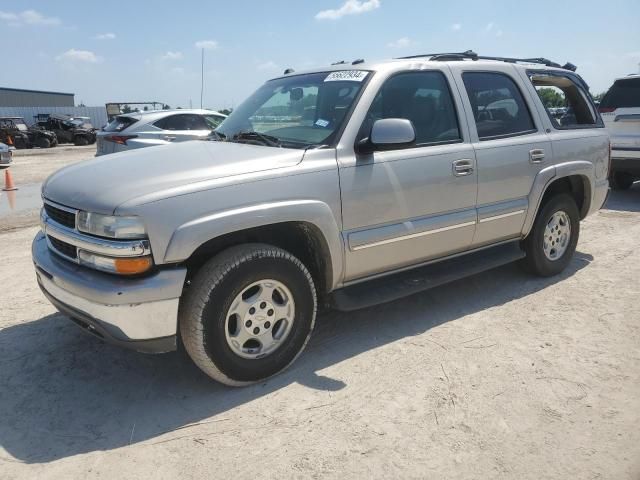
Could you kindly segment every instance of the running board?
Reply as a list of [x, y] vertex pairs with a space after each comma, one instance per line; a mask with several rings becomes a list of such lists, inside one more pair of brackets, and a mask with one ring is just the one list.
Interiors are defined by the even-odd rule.
[[517, 240], [509, 243], [480, 250], [473, 253], [465, 254], [435, 263], [342, 288], [331, 293], [329, 299], [332, 308], [342, 311], [351, 311], [393, 301], [408, 296], [451, 282], [510, 263], [525, 257], [525, 253], [521, 249]]

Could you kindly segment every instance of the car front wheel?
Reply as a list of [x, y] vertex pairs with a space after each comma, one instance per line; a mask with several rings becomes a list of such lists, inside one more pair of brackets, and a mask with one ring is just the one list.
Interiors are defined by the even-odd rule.
[[248, 244], [231, 248], [215, 256], [197, 272], [181, 303], [179, 316], [180, 334], [186, 351], [197, 366], [213, 379], [229, 386], [242, 386], [263, 380], [282, 371], [295, 360], [305, 347], [311, 335], [315, 321], [317, 305], [314, 282], [307, 268], [295, 257], [282, 249], [262, 244]]

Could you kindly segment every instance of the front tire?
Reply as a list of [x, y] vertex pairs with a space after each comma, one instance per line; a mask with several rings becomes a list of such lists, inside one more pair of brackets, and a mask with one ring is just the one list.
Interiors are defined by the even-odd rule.
[[74, 144], [77, 146], [85, 146], [89, 144], [88, 140], [86, 137], [80, 136], [78, 136], [74, 138]]
[[556, 275], [564, 270], [570, 262], [575, 251], [579, 236], [580, 221], [579, 212], [574, 199], [566, 194], [560, 194], [551, 198], [543, 205], [536, 218], [531, 231], [522, 244], [527, 255], [523, 262], [527, 271], [534, 274], [545, 277]]
[[280, 372], [289, 366], [303, 350], [311, 335], [315, 322], [317, 303], [315, 286], [309, 271], [296, 257], [279, 248], [263, 244], [248, 244], [229, 248], [208, 261], [195, 276], [180, 305], [179, 318], [180, 333], [185, 349], [196, 365], [214, 380], [230, 386], [243, 386], [263, 380]]

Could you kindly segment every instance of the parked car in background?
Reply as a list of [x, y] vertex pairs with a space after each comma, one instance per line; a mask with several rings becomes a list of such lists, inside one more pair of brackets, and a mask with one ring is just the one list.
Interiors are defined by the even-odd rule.
[[0, 141], [10, 146], [14, 146], [17, 149], [26, 149], [36, 147], [44, 148], [55, 147], [58, 143], [55, 133], [50, 131], [38, 128], [29, 128], [22, 117], [0, 117]]
[[197, 139], [206, 139], [216, 127], [220, 125], [227, 116], [215, 111], [196, 109], [176, 109], [134, 113], [118, 115], [101, 131], [97, 135], [97, 156], [139, 148]]
[[[568, 69], [545, 62], [484, 59], [466, 51], [461, 54], [428, 55], [376, 63], [357, 62], [283, 75], [266, 82], [222, 123], [208, 141], [188, 142], [129, 152], [76, 164], [53, 173], [42, 186], [41, 230], [33, 241], [33, 257], [39, 286], [50, 301], [85, 330], [102, 339], [148, 353], [174, 350], [180, 341], [196, 364], [212, 378], [229, 385], [247, 385], [278, 373], [294, 361], [310, 339], [319, 305], [348, 311], [395, 299], [517, 260], [531, 273], [544, 277], [559, 274], [570, 264], [578, 241], [581, 220], [600, 209], [608, 193], [609, 136], [581, 78]], [[155, 114], [119, 117], [104, 135], [130, 135], [155, 129], [172, 134], [165, 123], [183, 121], [177, 111], [160, 120]], [[562, 91], [575, 114], [572, 123], [560, 124], [547, 113], [534, 88], [552, 88]]]
[[11, 166], [12, 160], [12, 152], [8, 146], [4, 143], [0, 143], [0, 170], [5, 169]]
[[79, 146], [92, 144], [96, 142], [96, 135], [95, 130], [88, 117], [75, 117], [68, 115], [56, 114], [52, 114], [45, 120], [41, 120], [36, 123], [36, 127], [46, 130], [53, 131], [56, 135], [59, 143], [72, 143]]
[[612, 147], [612, 161], [611, 184], [612, 188], [622, 190], [630, 188], [634, 181], [640, 180], [640, 74], [629, 75], [629, 76], [617, 79], [602, 99], [599, 106], [599, 110], [611, 137]]

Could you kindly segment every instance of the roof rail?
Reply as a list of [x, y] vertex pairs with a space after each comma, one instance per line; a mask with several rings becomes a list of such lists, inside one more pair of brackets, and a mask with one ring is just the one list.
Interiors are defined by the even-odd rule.
[[474, 60], [478, 58], [477, 54], [471, 50], [468, 50], [464, 52], [444, 53], [431, 53], [400, 57], [398, 59], [410, 59], [426, 57], [432, 57], [431, 60], [440, 60], [461, 59], [468, 58]]
[[501, 61], [509, 63], [517, 63], [542, 64], [550, 67], [559, 68], [575, 72], [577, 68], [576, 66], [569, 62], [562, 65], [545, 58], [518, 58], [506, 57], [484, 56], [479, 55], [470, 49], [464, 52], [423, 54], [403, 57], [398, 57], [401, 59], [410, 59], [428, 57], [430, 61], [445, 61], [469, 59], [474, 61], [479, 60], [488, 60]]

